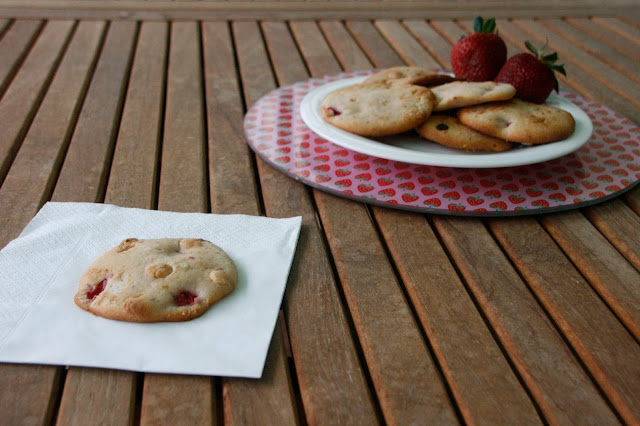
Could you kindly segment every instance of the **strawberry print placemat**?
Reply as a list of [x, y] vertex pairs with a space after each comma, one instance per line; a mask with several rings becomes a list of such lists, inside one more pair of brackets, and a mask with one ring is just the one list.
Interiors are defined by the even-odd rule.
[[583, 147], [573, 153], [553, 160], [525, 166], [497, 168], [455, 168], [412, 164], [380, 158], [346, 149], [316, 135], [305, 124], [299, 115], [299, 105], [308, 92], [324, 84], [341, 79], [372, 74], [373, 69], [314, 78], [276, 89], [259, 100], [246, 114], [244, 124], [246, 138], [252, 150], [273, 167], [295, 179], [320, 190], [362, 202], [401, 209], [431, 213], [482, 216], [537, 214], [586, 206], [612, 198], [631, 188], [640, 181], [640, 129], [629, 120], [601, 104], [571, 93], [561, 92], [560, 95], [584, 110], [592, 120], [595, 129], [591, 138]]

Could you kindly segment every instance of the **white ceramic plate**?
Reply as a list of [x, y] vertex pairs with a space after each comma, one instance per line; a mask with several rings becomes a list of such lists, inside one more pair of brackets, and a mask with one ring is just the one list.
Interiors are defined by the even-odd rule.
[[542, 162], [566, 155], [578, 149], [590, 139], [593, 129], [592, 122], [584, 111], [572, 103], [552, 93], [546, 103], [571, 113], [576, 123], [575, 131], [570, 137], [564, 140], [548, 144], [518, 147], [506, 152], [470, 152], [449, 148], [426, 140], [413, 132], [409, 132], [388, 137], [372, 139], [350, 133], [329, 124], [322, 119], [321, 103], [327, 95], [334, 91], [362, 81], [367, 77], [355, 77], [332, 82], [314, 89], [303, 98], [300, 107], [301, 118], [310, 129], [320, 136], [340, 146], [362, 153], [386, 159], [410, 163], [448, 167], [463, 167], [482, 168], [518, 166]]

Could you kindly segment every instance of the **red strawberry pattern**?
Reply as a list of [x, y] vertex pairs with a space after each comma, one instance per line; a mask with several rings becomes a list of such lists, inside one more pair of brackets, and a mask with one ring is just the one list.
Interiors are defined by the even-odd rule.
[[256, 154], [278, 170], [313, 187], [360, 201], [390, 207], [424, 212], [482, 216], [536, 213], [578, 207], [609, 198], [633, 187], [640, 181], [640, 129], [630, 121], [601, 104], [570, 93], [560, 92], [561, 96], [577, 105], [589, 114], [594, 124], [594, 132], [590, 141], [574, 153], [542, 163], [509, 168], [487, 169], [453, 168], [412, 164], [375, 157], [338, 146], [316, 135], [303, 122], [299, 113], [300, 102], [308, 92], [326, 83], [345, 78], [371, 75], [375, 70], [339, 74], [311, 79], [280, 88], [266, 95], [252, 106], [245, 116], [244, 129], [248, 144]]

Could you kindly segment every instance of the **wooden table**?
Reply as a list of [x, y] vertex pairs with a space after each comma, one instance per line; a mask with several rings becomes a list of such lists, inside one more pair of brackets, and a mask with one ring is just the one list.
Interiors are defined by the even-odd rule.
[[[113, 2], [65, 1], [0, 2], [0, 144], [0, 248], [14, 238], [47, 200], [95, 202], [161, 210], [303, 217], [303, 228], [262, 380], [182, 376], [60, 366], [0, 365], [0, 424], [176, 424], [245, 423], [267, 424], [550, 423], [640, 424], [640, 188], [593, 207], [546, 215], [484, 219], [422, 214], [370, 206], [314, 190], [279, 173], [254, 155], [245, 142], [242, 124], [245, 111], [269, 90], [309, 78], [342, 71], [407, 64], [448, 68], [451, 44], [469, 30], [474, 10], [424, 3], [413, 14], [406, 1], [394, 9], [382, 3], [369, 10], [337, 1], [336, 8], [314, 5], [306, 17], [298, 3], [257, 2], [253, 12], [246, 4], [186, 2], [181, 8], [163, 1], [144, 10], [128, 0], [129, 13]], [[511, 54], [522, 49], [524, 40], [547, 41], [566, 64], [570, 79], [562, 79], [561, 87], [608, 105], [640, 126], [640, 16], [633, 2], [617, 2], [612, 6], [564, 1], [544, 10], [519, 1], [515, 8], [480, 7], [486, 17], [495, 14]]]

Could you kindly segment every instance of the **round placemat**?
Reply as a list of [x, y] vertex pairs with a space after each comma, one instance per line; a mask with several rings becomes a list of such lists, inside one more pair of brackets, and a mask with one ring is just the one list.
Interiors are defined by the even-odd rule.
[[482, 216], [534, 214], [583, 207], [615, 197], [640, 182], [640, 129], [629, 120], [605, 106], [572, 93], [560, 92], [560, 96], [570, 101], [585, 111], [593, 122], [594, 130], [591, 139], [577, 151], [559, 158], [540, 163], [522, 166], [497, 168], [461, 168], [420, 165], [379, 158], [341, 147], [313, 133], [300, 118], [299, 107], [305, 95], [315, 88], [332, 81], [371, 74], [373, 69], [314, 78], [276, 89], [263, 97], [251, 107], [245, 116], [244, 128], [247, 141], [252, 150], [273, 167], [293, 178], [315, 188], [337, 195], [363, 202], [395, 208], [432, 213]]

